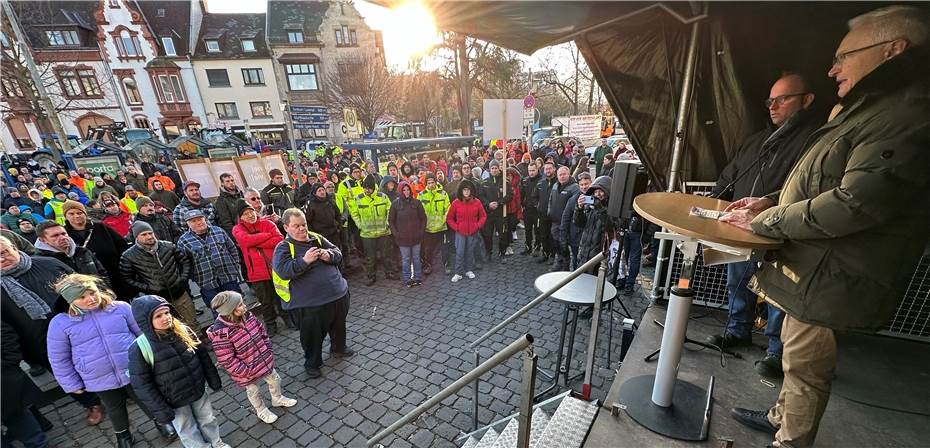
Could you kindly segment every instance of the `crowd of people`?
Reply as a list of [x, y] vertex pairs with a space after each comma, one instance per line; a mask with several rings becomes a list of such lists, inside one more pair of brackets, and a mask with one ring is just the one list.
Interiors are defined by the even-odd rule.
[[[558, 269], [573, 269], [622, 235], [622, 223], [606, 215], [614, 150], [604, 146], [602, 163], [595, 169], [579, 149], [554, 140], [551, 147], [527, 151], [524, 141], [515, 140], [477, 147], [446, 157], [392, 155], [381, 167], [353, 152], [324, 151], [313, 160], [300, 159], [306, 169], [298, 188], [293, 161], [286, 172], [271, 169], [264, 189], [240, 188], [230, 173], [220, 173], [218, 198], [204, 198], [195, 179], [182, 180], [170, 165], [130, 162], [114, 175], [93, 176], [83, 168], [39, 167], [33, 160], [10, 168], [13, 185], [4, 185], [0, 256], [2, 262], [3, 382], [21, 393], [3, 395], [3, 421], [10, 437], [40, 447], [50, 424], [33, 405], [35, 387], [18, 365], [25, 360], [33, 377], [50, 370], [64, 391], [86, 409], [86, 421], [93, 426], [109, 416], [119, 448], [133, 445], [126, 409], [127, 398], [137, 402], [167, 441], [178, 437], [185, 447], [224, 447], [205, 387], [221, 388], [216, 363], [223, 367], [237, 386], [244, 388], [259, 420], [272, 424], [278, 417], [261, 399], [257, 382], [267, 382], [273, 406], [294, 406], [295, 400], [285, 397], [274, 365], [269, 336], [284, 328], [298, 331], [309, 378], [322, 377], [324, 340], [330, 338], [330, 357], [345, 358], [354, 355], [345, 336], [350, 296], [348, 278], [363, 274], [366, 286], [377, 282], [378, 273], [409, 288], [421, 285], [425, 276], [442, 271], [452, 283], [475, 278], [482, 267], [513, 257], [518, 225], [526, 230], [521, 253]], [[212, 323], [201, 328], [198, 315], [212, 312]], [[257, 300], [254, 308], [244, 305], [250, 295]]]

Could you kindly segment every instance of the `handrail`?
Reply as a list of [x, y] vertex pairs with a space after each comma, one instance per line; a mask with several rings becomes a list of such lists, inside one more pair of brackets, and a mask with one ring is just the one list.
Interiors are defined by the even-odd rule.
[[495, 367], [501, 364], [533, 344], [533, 335], [525, 334], [478, 366], [473, 369], [420, 405], [396, 421], [388, 427], [379, 432], [367, 441], [367, 446], [372, 447], [378, 442], [404, 425], [413, 421], [426, 411], [450, 396], [456, 393], [470, 383]]
[[476, 340], [470, 344], [469, 348], [474, 349], [481, 343], [517, 319], [521, 317], [533, 308], [582, 274], [598, 265], [603, 260], [608, 256], [602, 252], [597, 252], [599, 253], [585, 263], [577, 268], [551, 288], [539, 295], [509, 317], [498, 324]]

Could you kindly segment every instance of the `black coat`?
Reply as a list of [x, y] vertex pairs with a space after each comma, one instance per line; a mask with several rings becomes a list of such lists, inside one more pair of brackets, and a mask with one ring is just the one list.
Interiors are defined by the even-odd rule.
[[172, 306], [158, 296], [142, 296], [133, 301], [132, 308], [134, 318], [151, 346], [153, 355], [153, 365], [149, 364], [144, 358], [141, 351], [135, 341], [128, 349], [128, 370], [132, 387], [139, 398], [140, 404], [151, 412], [158, 424], [168, 424], [174, 417], [174, 409], [193, 403], [204, 395], [206, 383], [215, 391], [219, 390], [222, 386], [216, 367], [202, 344], [192, 351], [172, 333], [162, 337], [157, 335], [151, 324], [151, 318], [154, 311], [162, 305], [168, 305], [177, 320], [178, 316]]
[[549, 193], [548, 218], [553, 224], [554, 227], [560, 225], [563, 212], [566, 207], [569, 206], [569, 199], [581, 190], [575, 181], [570, 179], [565, 186], [557, 182], [553, 185]]
[[151, 254], [138, 245], [131, 246], [121, 257], [119, 263], [120, 274], [128, 284], [141, 293], [158, 295], [169, 300], [175, 300], [186, 292], [192, 266], [187, 255], [170, 242], [160, 240], [155, 255]]
[[279, 186], [270, 183], [261, 190], [261, 198], [263, 203], [275, 213], [281, 216], [285, 210], [294, 206], [294, 198], [295, 194], [292, 187], [286, 184]]
[[[509, 184], [507, 190], [507, 196], [503, 195], [503, 172], [495, 176], [489, 177], [480, 186], [481, 190], [479, 198], [485, 206], [488, 219], [501, 219], [503, 215], [504, 206], [510, 202], [513, 197], [513, 192]], [[490, 202], [498, 202], [498, 207], [492, 211], [489, 206]]]
[[823, 122], [802, 109], [783, 124], [782, 129], [767, 128], [748, 137], [739, 148], [737, 153], [721, 173], [712, 194], [726, 200], [733, 201], [747, 197], [761, 197], [781, 189], [789, 172], [804, 152], [807, 139]]
[[78, 245], [75, 249], [74, 255], [70, 257], [64, 253], [37, 248], [36, 254], [40, 256], [55, 258], [70, 267], [74, 272], [82, 274], [98, 276], [103, 278], [109, 282], [108, 273], [100, 260], [90, 251]]
[[526, 176], [521, 179], [521, 200], [523, 208], [524, 219], [535, 219], [539, 214], [538, 208], [539, 192], [539, 181], [543, 178], [538, 174], [534, 177], [530, 177]]
[[342, 216], [334, 200], [329, 198], [321, 199], [311, 195], [305, 209], [305, 214], [307, 223], [309, 230], [320, 234], [330, 241], [340, 241], [339, 234], [342, 222]]
[[[597, 201], [593, 205], [578, 209], [577, 204], [573, 204], [575, 211], [573, 215], [574, 224], [582, 229], [579, 240], [579, 248], [578, 252], [579, 262], [585, 262], [606, 249], [606, 245], [619, 226], [619, 219], [610, 216], [607, 212], [608, 199], [603, 202]], [[610, 190], [610, 179], [601, 175], [584, 194], [592, 194], [594, 189], [600, 189], [609, 194]]]
[[19, 364], [23, 359], [21, 347], [21, 337], [11, 325], [4, 321], [0, 325], [0, 370], [0, 387], [4, 391], [0, 398], [0, 418], [5, 421], [16, 412], [24, 409], [39, 399], [40, 392], [33, 382], [25, 374]]
[[549, 220], [549, 198], [552, 187], [558, 183], [556, 178], [554, 175], [551, 179], [544, 176], [540, 176], [541, 178], [537, 184], [537, 210], [539, 213], [541, 219]]
[[220, 193], [214, 204], [215, 215], [214, 215], [215, 225], [223, 229], [227, 234], [231, 236], [232, 228], [238, 223], [239, 217], [237, 211], [237, 202], [244, 197], [242, 192], [237, 189], [235, 192], [229, 192], [222, 188]]
[[0, 288], [0, 318], [5, 323], [10, 325], [19, 337], [22, 356], [28, 363], [49, 366], [46, 341], [48, 325], [56, 310], [61, 310], [65, 309], [64, 300], [49, 286], [63, 275], [74, 272], [68, 266], [53, 258], [34, 256], [32, 260], [32, 267], [25, 273], [15, 278], [21, 285], [36, 294], [47, 303], [52, 310], [47, 319], [39, 320], [32, 320], [24, 310], [17, 306], [4, 288]]
[[108, 226], [88, 219], [88, 223], [83, 231], [77, 231], [66, 222], [65, 227], [67, 232], [77, 245], [84, 247], [92, 252], [99, 259], [109, 276], [109, 283], [114, 289], [118, 297], [130, 296], [135, 292], [119, 277], [119, 259], [121, 255], [129, 246], [126, 240], [118, 233]]
[[[152, 227], [157, 239], [166, 241], [175, 242], [179, 239], [182, 233], [173, 222], [165, 215], [158, 213], [146, 216], [141, 214], [136, 215], [136, 220], [146, 222]], [[133, 241], [134, 241], [131, 231], [127, 237]]]
[[421, 243], [426, 230], [427, 218], [421, 202], [411, 196], [410, 198], [399, 197], [393, 201], [389, 211], [388, 220], [393, 237], [397, 245], [405, 247], [414, 246]]

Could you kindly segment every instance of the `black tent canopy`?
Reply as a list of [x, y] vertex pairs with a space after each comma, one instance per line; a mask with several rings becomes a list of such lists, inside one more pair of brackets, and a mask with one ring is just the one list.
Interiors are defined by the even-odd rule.
[[[681, 127], [679, 180], [714, 180], [745, 137], [767, 125], [768, 115], [761, 101], [768, 97], [769, 87], [783, 71], [796, 71], [807, 77], [817, 98], [814, 105], [822, 114], [836, 103], [835, 84], [826, 76], [834, 51], [846, 31], [846, 22], [852, 17], [887, 4], [823, 2], [710, 2], [706, 3], [493, 1], [487, 2], [427, 0], [439, 28], [462, 33], [528, 54], [546, 46], [575, 41], [657, 185], [665, 190], [676, 138], [676, 121], [679, 109], [685, 110]], [[695, 35], [693, 89], [684, 89], [688, 48]], [[400, 1], [377, 0], [386, 7]], [[680, 106], [683, 92], [689, 101]]]

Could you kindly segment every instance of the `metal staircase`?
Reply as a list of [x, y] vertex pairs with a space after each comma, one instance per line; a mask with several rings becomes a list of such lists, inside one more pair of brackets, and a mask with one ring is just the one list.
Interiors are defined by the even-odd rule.
[[[544, 401], [534, 406], [530, 428], [530, 448], [579, 448], [583, 443], [599, 409], [598, 402], [588, 402], [571, 396], [571, 392], [566, 392]], [[518, 420], [519, 414], [514, 414], [460, 437], [456, 442], [463, 448], [517, 448]]]

